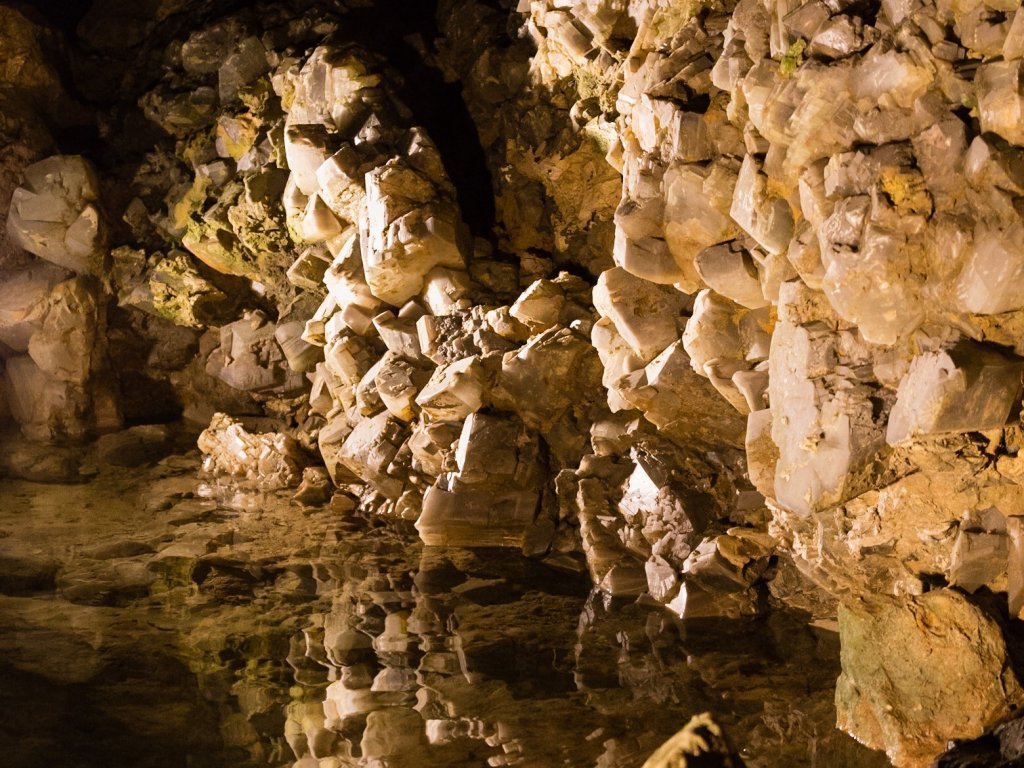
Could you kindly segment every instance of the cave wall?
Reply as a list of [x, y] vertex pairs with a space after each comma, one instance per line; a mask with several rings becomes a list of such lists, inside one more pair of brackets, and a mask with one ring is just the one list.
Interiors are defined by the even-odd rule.
[[[131, 428], [183, 419], [194, 426], [209, 472], [263, 488], [293, 487], [306, 504], [344, 492], [366, 513], [414, 519], [426, 544], [511, 546], [561, 568], [584, 572], [609, 596], [652, 599], [683, 619], [752, 616], [786, 604], [840, 629], [845, 655], [837, 696], [841, 725], [900, 764], [926, 764], [950, 739], [973, 737], [1017, 711], [1024, 696], [1007, 662], [1021, 609], [1021, 391], [1024, 290], [1021, 60], [1024, 18], [1012, 2], [656, 2], [444, 1], [408, 9], [397, 3], [110, 3], [58, 15], [0, 7], [3, 65], [0, 201], [7, 222], [0, 243], [0, 418], [8, 426], [3, 471], [15, 476], [72, 479], [91, 439], [132, 441]], [[925, 684], [906, 672], [934, 652], [929, 622], [985, 639], [985, 649], [953, 654], [947, 675]], [[890, 714], [981, 680], [991, 687], [947, 721], [934, 712], [920, 721]], [[909, 659], [873, 668], [865, 659], [905, 625]], [[38, 468], [47, 449], [65, 458]]]

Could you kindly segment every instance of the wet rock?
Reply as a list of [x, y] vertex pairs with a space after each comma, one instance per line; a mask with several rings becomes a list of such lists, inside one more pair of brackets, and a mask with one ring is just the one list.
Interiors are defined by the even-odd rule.
[[157, 461], [171, 451], [173, 443], [173, 436], [170, 429], [163, 425], [140, 425], [121, 431], [103, 435], [95, 442], [91, 456], [97, 463], [118, 466], [133, 467]]
[[251, 433], [239, 422], [224, 414], [216, 414], [208, 427], [199, 437], [198, 446], [205, 455], [204, 468], [209, 472], [223, 474], [261, 486], [271, 488], [293, 487], [300, 483], [304, 467], [308, 465], [309, 460], [294, 439], [283, 433]]
[[330, 476], [324, 468], [318, 467], [307, 467], [303, 469], [302, 480], [293, 497], [297, 501], [301, 504], [309, 506], [324, 504], [328, 502], [333, 492], [333, 488]]

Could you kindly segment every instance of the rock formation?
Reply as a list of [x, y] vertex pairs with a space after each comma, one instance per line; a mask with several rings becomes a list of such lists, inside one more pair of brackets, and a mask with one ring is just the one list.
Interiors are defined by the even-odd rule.
[[[1, 102], [0, 201], [7, 221], [0, 247], [0, 418], [10, 428], [3, 472], [32, 479], [82, 479], [90, 442], [109, 458], [149, 443], [123, 427], [186, 420], [198, 434], [206, 471], [244, 488], [295, 493], [296, 509], [337, 502], [365, 514], [410, 521], [429, 547], [509, 547], [559, 570], [586, 575], [606, 599], [640, 599], [683, 621], [751, 618], [787, 607], [839, 631], [843, 665], [836, 692], [839, 726], [901, 766], [928, 766], [952, 740], [974, 739], [1018, 714], [1024, 702], [1014, 658], [1024, 606], [1024, 424], [1020, 423], [1024, 358], [1024, 89], [1024, 12], [1007, 0], [841, 2], [772, 0], [439, 1], [427, 26], [402, 37], [371, 22], [395, 10], [386, 3], [295, 1], [224, 13], [214, 4], [181, 0], [116, 23], [119, 3], [97, 3], [66, 41], [11, 8], [0, 9]], [[328, 728], [345, 733], [349, 715], [365, 719], [361, 753], [383, 759], [415, 747], [390, 741], [415, 719], [407, 672], [390, 670], [368, 687], [394, 707], [367, 707], [363, 671], [347, 672], [327, 690]], [[458, 84], [470, 132], [447, 130], [440, 85], [424, 97], [429, 78]], [[300, 706], [292, 730], [300, 765], [314, 765], [323, 736]], [[368, 641], [340, 627], [323, 651], [336, 667]], [[468, 726], [428, 717], [427, 738], [443, 741]], [[92, 124], [98, 145], [73, 147], [64, 134]], [[405, 650], [396, 618], [372, 642]], [[471, 183], [463, 164], [476, 155], [488, 189]], [[132, 31], [120, 42], [109, 35], [119, 22]]]

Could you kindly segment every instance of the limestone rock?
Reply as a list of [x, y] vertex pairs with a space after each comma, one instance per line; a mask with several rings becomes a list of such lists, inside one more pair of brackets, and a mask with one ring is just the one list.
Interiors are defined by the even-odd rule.
[[[1005, 644], [997, 624], [958, 593], [942, 589], [917, 596], [892, 597], [876, 596], [842, 604], [839, 614], [843, 672], [837, 684], [838, 727], [849, 730], [868, 745], [885, 750], [896, 766], [928, 766], [951, 739], [976, 738], [990, 727], [1012, 716], [1024, 703], [1024, 692], [1009, 667]], [[954, 701], [948, 698], [950, 689], [959, 692]], [[877, 648], [888, 648], [888, 653], [878, 654]]]

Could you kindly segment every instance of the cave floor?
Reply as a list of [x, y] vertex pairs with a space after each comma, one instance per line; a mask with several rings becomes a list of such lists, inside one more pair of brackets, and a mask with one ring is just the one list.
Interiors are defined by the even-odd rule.
[[59, 485], [0, 481], [0, 750], [7, 768], [45, 766], [298, 766], [637, 766], [693, 715], [708, 710], [726, 727], [749, 766], [881, 766], [889, 763], [834, 728], [833, 689], [839, 670], [837, 635], [784, 612], [749, 621], [679, 623], [655, 605], [610, 603], [590, 591], [585, 575], [557, 571], [506, 550], [461, 550], [422, 546], [410, 524], [361, 517], [332, 507], [302, 508], [285, 495], [212, 486], [198, 474], [198, 455], [189, 453], [137, 468], [103, 467], [87, 484]]

